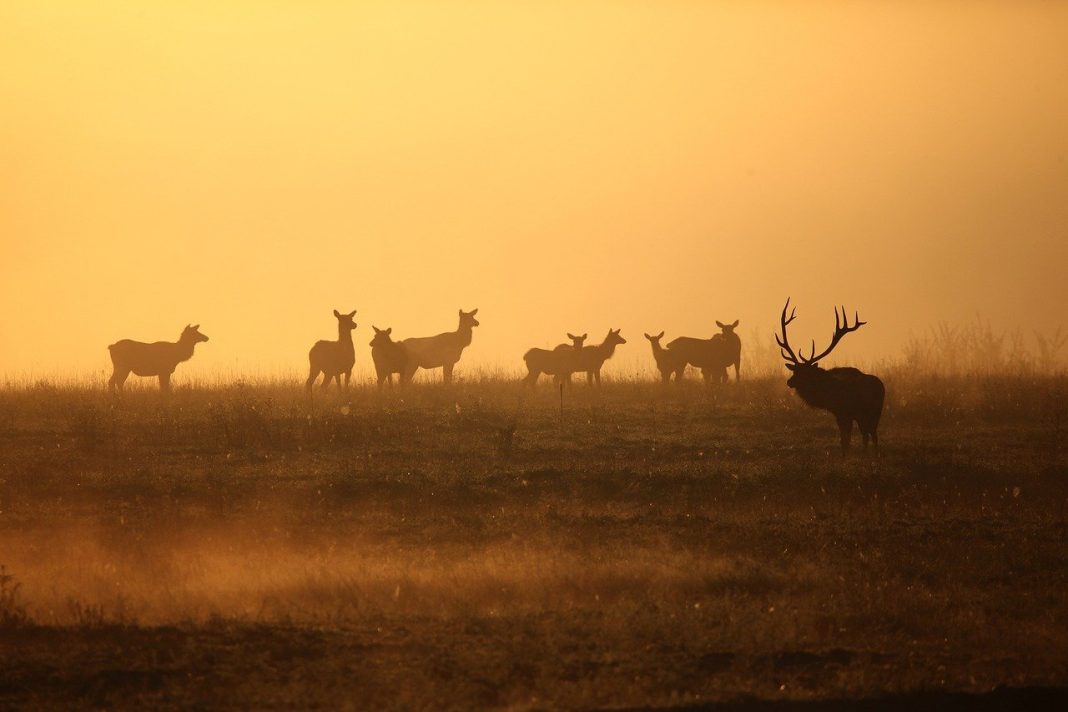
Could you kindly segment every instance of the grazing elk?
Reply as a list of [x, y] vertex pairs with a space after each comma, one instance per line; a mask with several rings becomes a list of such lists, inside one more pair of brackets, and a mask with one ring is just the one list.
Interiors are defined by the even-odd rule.
[[161, 391], [168, 392], [170, 388], [170, 378], [179, 363], [190, 359], [193, 355], [195, 344], [209, 341], [207, 336], [199, 332], [199, 325], [186, 325], [177, 342], [162, 342], [147, 343], [124, 339], [108, 346], [113, 366], [113, 373], [109, 381], [109, 390], [122, 389], [125, 382], [131, 372], [138, 376], [145, 377], [157, 376]]
[[660, 341], [664, 334], [662, 330], [658, 335], [652, 336], [647, 333], [643, 335], [650, 341], [655, 362], [664, 384], [670, 382], [671, 376], [675, 374], [676, 384], [680, 381], [687, 362], [681, 354], [661, 346]]
[[332, 312], [338, 321], [338, 337], [336, 341], [321, 340], [315, 343], [309, 352], [309, 375], [306, 382], [306, 389], [310, 393], [314, 382], [320, 373], [325, 375], [320, 387], [325, 390], [333, 379], [341, 390], [341, 375], [345, 377], [345, 388], [348, 388], [355, 359], [352, 331], [356, 329], [357, 325], [354, 320], [356, 309], [347, 314], [341, 314], [336, 309]]
[[862, 432], [865, 450], [870, 438], [875, 449], [878, 449], [877, 429], [883, 406], [885, 391], [882, 380], [852, 367], [838, 367], [825, 370], [818, 365], [818, 361], [830, 354], [844, 336], [858, 329], [866, 323], [859, 321], [859, 314], [855, 314], [855, 323], [850, 327], [844, 306], [840, 314], [835, 307], [836, 326], [830, 346], [816, 356], [814, 341], [811, 354], [807, 358], [796, 355], [787, 339], [787, 326], [796, 318], [796, 308], [787, 313], [790, 303], [788, 298], [781, 315], [781, 337], [777, 334], [776, 341], [788, 368], [792, 373], [786, 385], [796, 390], [804, 402], [812, 407], [830, 411], [835, 417], [840, 430], [843, 456], [849, 447], [854, 420]]
[[393, 374], [402, 375], [407, 363], [407, 354], [403, 344], [392, 340], [391, 335], [392, 328], [382, 330], [372, 325], [374, 336], [370, 343], [372, 358], [377, 376], [378, 387], [382, 388], [383, 382], [388, 381], [389, 385], [393, 386]]
[[585, 371], [587, 376], [587, 384], [592, 386], [594, 382], [599, 386], [601, 382], [600, 372], [604, 362], [613, 356], [616, 346], [628, 343], [620, 334], [620, 329], [610, 329], [604, 340], [598, 345], [582, 347], [578, 352], [578, 371]]
[[[735, 328], [739, 325], [739, 320], [735, 320], [732, 324], [725, 324], [717, 320], [716, 323], [721, 330], [721, 334], [713, 336], [714, 341], [721, 340], [719, 347], [726, 361], [725, 368], [733, 365], [735, 370], [735, 382], [740, 381], [740, 367], [741, 345], [739, 336], [735, 332]], [[727, 374], [724, 371], [724, 380]]]
[[463, 349], [472, 343], [473, 333], [472, 328], [480, 325], [475, 318], [478, 308], [469, 312], [459, 311], [459, 324], [456, 331], [448, 332], [429, 337], [416, 337], [405, 339], [402, 343], [407, 353], [408, 361], [401, 376], [401, 383], [405, 384], [410, 382], [416, 371], [420, 368], [426, 369], [443, 368], [443, 383], [451, 383], [454, 366], [461, 357]]
[[587, 333], [577, 337], [569, 332], [567, 336], [571, 339], [572, 344], [559, 344], [552, 350], [537, 348], [531, 348], [524, 354], [523, 358], [528, 370], [528, 375], [522, 380], [525, 384], [533, 386], [542, 373], [553, 376], [555, 385], [564, 382], [570, 385], [572, 374], [580, 370], [579, 355], [587, 338]]

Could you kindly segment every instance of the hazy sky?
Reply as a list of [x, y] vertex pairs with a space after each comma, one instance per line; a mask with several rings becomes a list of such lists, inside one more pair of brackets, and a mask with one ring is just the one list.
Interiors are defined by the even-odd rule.
[[402, 337], [453, 329], [458, 309], [479, 307], [481, 324], [464, 362], [518, 364], [525, 347], [556, 344], [569, 329], [600, 338], [609, 327], [621, 327], [634, 357], [648, 355], [642, 331], [711, 335], [717, 318], [772, 332], [787, 294], [799, 302], [798, 336], [827, 337], [835, 301], [858, 309], [871, 324], [842, 343], [844, 360], [897, 352], [908, 331], [983, 314], [998, 328], [1068, 326], [1068, 2], [397, 2], [144, 2], [5, 0], [0, 15], [0, 374], [87, 372], [106, 368], [106, 345], [122, 337], [173, 340], [188, 321], [213, 338], [194, 359], [197, 370], [303, 368], [311, 342], [337, 332], [331, 309], [358, 310], [357, 359], [366, 364], [372, 322]]

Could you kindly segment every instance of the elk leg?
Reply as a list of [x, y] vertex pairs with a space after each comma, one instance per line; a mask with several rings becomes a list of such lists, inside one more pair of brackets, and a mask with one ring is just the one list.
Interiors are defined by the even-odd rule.
[[837, 420], [840, 431], [842, 452], [844, 457], [850, 445], [851, 437], [853, 426], [853, 420], [851, 417], [839, 416]]
[[708, 369], [702, 367], [701, 371], [704, 382], [706, 385], [710, 385], [711, 381], [711, 371]]
[[661, 379], [663, 384], [666, 384], [670, 382], [671, 375], [671, 371], [668, 369], [661, 369]]
[[740, 359], [734, 363], [735, 375], [735, 381], [736, 383], [740, 381]]
[[306, 390], [310, 393], [312, 389], [314, 383], [320, 372], [318, 368], [314, 367], [310, 367], [309, 377], [306, 381]]
[[344, 388], [347, 392], [349, 389], [351, 374], [351, 370], [345, 372], [345, 380]]
[[170, 374], [163, 373], [165, 374], [160, 374], [158, 378], [161, 392], [170, 392]]
[[450, 364], [448, 363], [443, 365], [443, 382], [448, 384], [452, 382], [453, 370], [455, 364]]
[[117, 387], [121, 391], [129, 375], [130, 371], [128, 370], [115, 370], [109, 381], [109, 388], [113, 393]]

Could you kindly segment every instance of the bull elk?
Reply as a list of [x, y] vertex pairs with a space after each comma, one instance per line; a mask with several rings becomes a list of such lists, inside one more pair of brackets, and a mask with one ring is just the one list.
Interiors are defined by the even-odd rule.
[[209, 341], [207, 336], [199, 332], [199, 325], [186, 325], [177, 342], [161, 342], [147, 343], [126, 339], [121, 340], [108, 346], [113, 366], [113, 373], [109, 381], [109, 390], [122, 389], [125, 382], [131, 372], [140, 377], [158, 377], [160, 389], [165, 392], [170, 391], [170, 378], [179, 363], [190, 359], [193, 355], [195, 344]]
[[787, 382], [809, 406], [831, 412], [835, 416], [840, 432], [843, 456], [849, 448], [854, 421], [862, 433], [865, 450], [870, 437], [874, 449], [878, 449], [877, 429], [883, 406], [885, 391], [884, 385], [879, 378], [851, 367], [821, 368], [818, 362], [830, 354], [844, 336], [867, 324], [859, 320], [859, 314], [855, 315], [854, 324], [850, 327], [844, 306], [840, 314], [835, 307], [836, 327], [829, 346], [816, 356], [814, 340], [809, 357], [798, 356], [790, 345], [787, 336], [787, 327], [796, 317], [796, 308], [787, 315], [790, 304], [789, 298], [783, 309], [780, 322], [781, 336], [776, 334], [776, 340], [791, 375]]

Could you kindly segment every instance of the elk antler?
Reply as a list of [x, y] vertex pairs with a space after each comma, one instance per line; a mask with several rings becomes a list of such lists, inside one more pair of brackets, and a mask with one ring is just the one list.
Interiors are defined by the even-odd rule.
[[787, 327], [796, 317], [796, 307], [791, 312], [789, 318], [787, 318], [787, 310], [790, 304], [790, 298], [788, 298], [781, 315], [781, 340], [778, 334], [775, 338], [784, 359], [791, 363], [798, 364], [801, 362], [793, 351], [788, 342], [787, 331]]
[[845, 335], [856, 330], [867, 323], [859, 321], [859, 312], [855, 312], [855, 322], [853, 326], [849, 326], [848, 319], [844, 306], [841, 306], [841, 316], [836, 306], [835, 310], [836, 328], [829, 347], [818, 355], [815, 355], [815, 345], [813, 340], [812, 350], [811, 354], [807, 359], [802, 356], [801, 361], [804, 363], [813, 363], [817, 362], [828, 355]]

